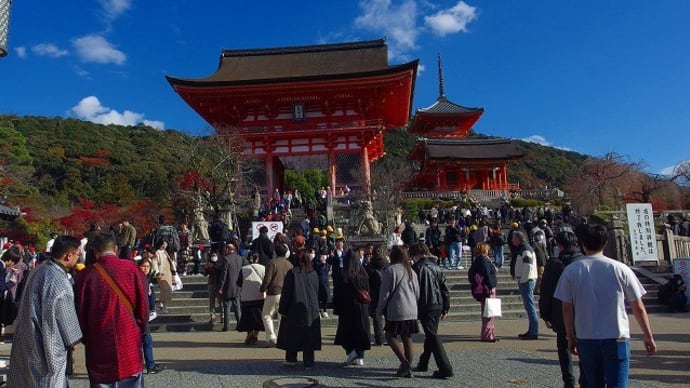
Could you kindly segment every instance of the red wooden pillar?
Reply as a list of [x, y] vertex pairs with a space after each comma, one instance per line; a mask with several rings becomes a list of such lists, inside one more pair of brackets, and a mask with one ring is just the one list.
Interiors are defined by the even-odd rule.
[[268, 151], [266, 155], [265, 160], [265, 178], [267, 194], [269, 197], [273, 195], [274, 185], [274, 175], [273, 156], [272, 151]]

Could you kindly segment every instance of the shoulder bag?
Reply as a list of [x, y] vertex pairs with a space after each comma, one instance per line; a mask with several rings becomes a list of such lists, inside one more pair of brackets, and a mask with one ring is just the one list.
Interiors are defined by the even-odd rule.
[[121, 288], [116, 284], [112, 278], [103, 267], [100, 263], [95, 263], [94, 267], [101, 275], [118, 297], [125, 306], [127, 310], [135, 321], [136, 323], [136, 319], [134, 315], [134, 311], [133, 306], [129, 299], [125, 295]]

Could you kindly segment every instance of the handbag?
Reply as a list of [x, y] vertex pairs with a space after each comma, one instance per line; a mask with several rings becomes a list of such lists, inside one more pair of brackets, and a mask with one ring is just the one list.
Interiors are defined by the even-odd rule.
[[360, 303], [367, 304], [371, 303], [371, 297], [367, 290], [363, 289], [359, 289], [356, 295], [357, 299]]
[[0, 300], [0, 323], [6, 326], [13, 324], [17, 316], [18, 312], [18, 307], [15, 301], [12, 296], [11, 292], [9, 290], [4, 292], [4, 294]]
[[471, 284], [471, 293], [475, 300], [480, 301], [486, 298], [490, 295], [490, 291], [488, 287], [484, 283], [484, 278], [480, 273], [475, 272], [473, 277], [474, 281]]
[[178, 291], [183, 289], [183, 285], [182, 281], [180, 277], [176, 272], [173, 276], [173, 281], [174, 285], [172, 287], [173, 291]]
[[484, 304], [484, 309], [481, 317], [488, 318], [501, 317], [502, 315], [501, 302], [501, 298], [486, 298]]

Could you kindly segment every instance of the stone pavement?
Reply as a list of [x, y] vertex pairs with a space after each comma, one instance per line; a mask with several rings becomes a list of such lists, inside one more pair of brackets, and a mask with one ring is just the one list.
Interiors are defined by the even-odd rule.
[[[307, 376], [318, 380], [325, 387], [532, 387], [562, 387], [555, 345], [555, 334], [541, 324], [540, 339], [536, 341], [520, 341], [515, 336], [526, 330], [527, 322], [523, 320], [498, 320], [496, 327], [501, 341], [497, 343], [483, 343], [478, 341], [480, 322], [449, 322], [441, 324], [440, 331], [455, 371], [455, 377], [445, 380], [438, 380], [431, 377], [435, 364], [431, 362], [429, 372], [416, 374], [414, 379], [395, 378], [394, 373], [399, 363], [388, 347], [377, 347], [367, 352], [364, 366], [341, 366], [346, 356], [341, 347], [332, 345], [335, 329], [331, 327], [322, 329], [324, 349], [316, 353], [316, 367], [310, 371], [282, 366], [284, 351], [243, 345], [244, 333], [224, 332], [154, 333], [154, 351], [158, 362], [168, 368], [162, 374], [144, 376], [147, 388], [166, 387], [261, 387], [266, 381], [283, 376]], [[655, 314], [650, 317], [659, 350], [656, 356], [648, 357], [644, 351], [639, 330], [631, 315], [633, 333], [630, 387], [690, 387], [690, 314]], [[75, 355], [76, 374], [71, 380], [71, 386], [77, 388], [88, 387], [88, 380], [85, 374], [83, 347], [79, 347]], [[423, 336], [415, 336], [415, 358], [421, 353]], [[0, 345], [0, 358], [9, 356], [10, 344]]]

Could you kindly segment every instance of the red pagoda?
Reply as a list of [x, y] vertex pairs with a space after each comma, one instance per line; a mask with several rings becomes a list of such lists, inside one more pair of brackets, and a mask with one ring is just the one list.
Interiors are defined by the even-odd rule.
[[520, 159], [522, 155], [516, 150], [514, 144], [508, 139], [497, 138], [489, 139], [467, 138], [469, 132], [484, 112], [484, 108], [469, 108], [454, 103], [447, 99], [444, 92], [442, 67], [439, 54], [438, 60], [439, 80], [439, 96], [436, 102], [427, 108], [418, 109], [413, 122], [407, 132], [421, 136], [410, 154], [409, 159], [419, 165], [419, 169], [410, 182], [410, 189], [414, 190], [439, 192], [448, 191], [464, 191], [468, 193], [474, 189], [501, 191], [519, 189], [519, 185], [512, 185], [508, 183], [506, 163]]
[[238, 50], [222, 50], [218, 70], [207, 78], [193, 79], [166, 77], [173, 88], [187, 104], [207, 121], [221, 138], [240, 137], [244, 157], [262, 159], [264, 168], [264, 189], [269, 194], [276, 188], [283, 189], [283, 173], [286, 168], [328, 168], [330, 176], [330, 189], [333, 193], [337, 185], [353, 183], [354, 178], [347, 168], [359, 165], [363, 171], [364, 183], [368, 190], [370, 179], [370, 163], [384, 155], [383, 135], [386, 130], [407, 126], [410, 115], [418, 61], [392, 66], [388, 65], [388, 51], [384, 39], [368, 41], [293, 47]]

